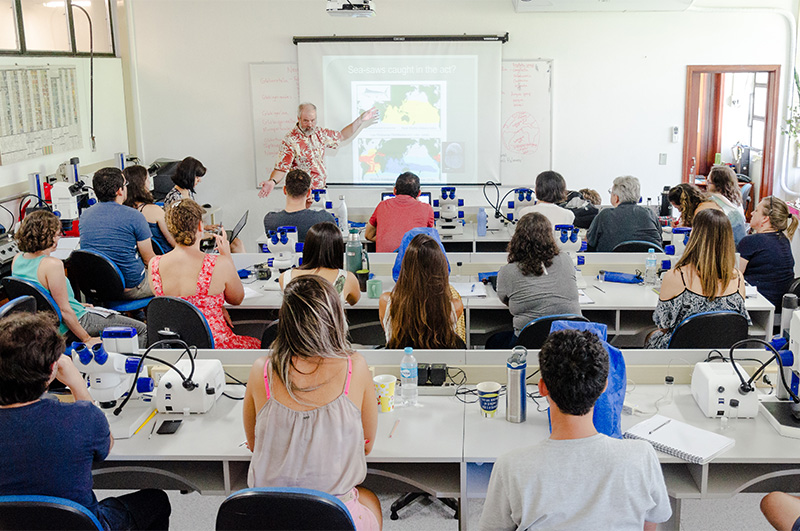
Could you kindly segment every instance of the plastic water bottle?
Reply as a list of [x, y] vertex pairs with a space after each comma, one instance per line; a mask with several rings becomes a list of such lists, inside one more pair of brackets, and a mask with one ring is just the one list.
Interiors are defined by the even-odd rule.
[[656, 284], [657, 280], [657, 260], [654, 249], [650, 248], [647, 255], [645, 267], [644, 284], [652, 286]]
[[418, 395], [417, 380], [418, 368], [417, 361], [413, 354], [413, 347], [406, 347], [404, 356], [401, 361], [401, 395], [406, 406], [416, 406]]
[[481, 207], [478, 211], [477, 218], [477, 236], [486, 236], [487, 230], [487, 216], [485, 208]]
[[349, 226], [348, 217], [348, 211], [344, 195], [339, 195], [340, 204], [337, 210], [338, 224], [339, 228], [344, 234], [348, 233]]

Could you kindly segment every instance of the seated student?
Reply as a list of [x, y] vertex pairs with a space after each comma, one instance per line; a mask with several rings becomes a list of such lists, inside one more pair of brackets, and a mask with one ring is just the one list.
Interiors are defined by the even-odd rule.
[[146, 347], [147, 329], [145, 324], [137, 320], [115, 313], [104, 315], [89, 310], [76, 300], [71, 284], [67, 282], [63, 261], [50, 256], [57, 246], [61, 233], [61, 223], [55, 215], [48, 211], [36, 211], [26, 216], [15, 233], [15, 239], [21, 252], [14, 257], [11, 274], [38, 284], [52, 296], [62, 314], [59, 333], [66, 334], [70, 331], [77, 340], [90, 345], [101, 341], [100, 335], [107, 326], [128, 326], [137, 329], [140, 348]]
[[151, 232], [147, 220], [140, 212], [123, 205], [127, 197], [127, 182], [119, 169], [109, 167], [97, 171], [93, 177], [93, 188], [99, 202], [83, 211], [79, 220], [81, 249], [98, 252], [114, 262], [123, 275], [125, 288], [124, 297], [131, 300], [151, 297], [152, 295], [145, 273], [145, 266], [154, 255], [151, 240]]
[[773, 304], [778, 312], [782, 309], [782, 296], [788, 292], [794, 278], [794, 262], [790, 242], [798, 226], [798, 220], [789, 210], [785, 202], [778, 198], [770, 196], [763, 199], [754, 209], [750, 224], [754, 234], [746, 236], [739, 242], [737, 249], [740, 255], [739, 265], [747, 282], [757, 287], [759, 292]]
[[537, 212], [543, 214], [550, 222], [553, 227], [557, 225], [565, 224], [572, 225], [574, 222], [575, 216], [573, 212], [559, 205], [566, 199], [567, 193], [565, 180], [562, 175], [554, 171], [546, 171], [539, 174], [536, 178], [535, 184], [536, 204], [521, 209], [519, 213], [520, 218], [529, 213]]
[[[65, 498], [81, 504], [95, 514], [105, 529], [168, 529], [171, 508], [167, 494], [160, 490], [148, 489], [98, 502], [93, 492], [92, 464], [106, 459], [113, 444], [108, 423], [103, 412], [93, 404], [85, 382], [70, 358], [63, 355], [65, 344], [48, 313], [17, 313], [0, 320], [0, 433], [5, 434], [0, 439], [0, 495], [41, 495]], [[74, 403], [42, 398], [44, 391], [55, 378], [69, 387], [74, 398]]]
[[715, 165], [711, 169], [707, 178], [707, 185], [711, 198], [725, 213], [731, 224], [736, 245], [746, 234], [746, 221], [741, 193], [738, 186], [738, 180], [734, 171], [730, 167], [722, 165]]
[[[164, 200], [164, 209], [167, 210], [173, 203], [182, 199], [195, 199], [195, 188], [199, 185], [207, 170], [200, 161], [192, 157], [187, 157], [178, 164], [175, 172], [172, 176], [172, 181], [176, 184], [167, 194]], [[245, 248], [243, 243], [238, 237], [228, 243], [233, 253], [245, 253]], [[209, 225], [205, 227], [208, 230], [219, 227], [216, 225]], [[228, 236], [230, 239], [231, 234], [228, 230]]]
[[174, 202], [181, 199], [195, 199], [195, 187], [199, 184], [206, 173], [206, 168], [200, 161], [193, 157], [185, 157], [178, 165], [175, 172], [172, 177], [172, 180], [175, 185], [167, 194], [164, 200], [164, 209], [168, 207]]
[[592, 222], [587, 234], [588, 251], [611, 252], [618, 244], [628, 241], [644, 241], [653, 243], [661, 247], [663, 244], [661, 227], [653, 210], [637, 204], [640, 198], [640, 183], [636, 177], [628, 176], [615, 178], [611, 191], [611, 204], [614, 208], [602, 209]]
[[[344, 259], [345, 247], [340, 229], [332, 222], [322, 222], [314, 225], [309, 229], [303, 250], [303, 263], [300, 267], [287, 270], [280, 277], [279, 283], [282, 288], [293, 279], [305, 275], [318, 275], [331, 282], [336, 292], [340, 294], [342, 301], [354, 306], [360, 299], [361, 293], [358, 281], [353, 273], [344, 270]], [[297, 170], [291, 170], [285, 179], [289, 179], [292, 172]]]
[[380, 202], [375, 209], [365, 229], [365, 236], [368, 240], [376, 241], [376, 252], [394, 252], [399, 246], [403, 236], [408, 230], [418, 227], [434, 227], [434, 216], [432, 207], [417, 200], [420, 193], [420, 182], [418, 176], [410, 172], [406, 172], [397, 177], [394, 189], [395, 197]]
[[164, 255], [154, 257], [149, 264], [149, 277], [154, 295], [180, 297], [196, 306], [203, 314], [208, 322], [217, 349], [260, 349], [260, 340], [252, 337], [234, 335], [228, 314], [223, 307], [225, 303], [239, 305], [244, 297], [244, 289], [231, 256], [229, 244], [224, 236], [215, 233], [217, 254], [207, 254], [200, 250], [200, 241], [203, 235], [202, 217], [206, 210], [191, 199], [184, 199], [173, 204], [166, 212], [167, 227], [177, 242], [175, 249]]
[[286, 197], [286, 205], [284, 210], [269, 212], [264, 216], [264, 223], [265, 233], [283, 226], [297, 226], [298, 241], [304, 242], [309, 228], [317, 223], [328, 222], [334, 223], [334, 218], [330, 213], [323, 210], [311, 209], [312, 200], [311, 177], [304, 171], [297, 168], [288, 172], [285, 177], [283, 190]]
[[683, 227], [692, 227], [692, 221], [696, 213], [706, 209], [720, 209], [717, 205], [711, 198], [710, 194], [704, 192], [694, 185], [687, 183], [681, 183], [671, 188], [668, 193], [668, 199], [674, 208], [680, 212], [680, 221], [676, 226]]
[[540, 378], [538, 384], [539, 393], [546, 398], [550, 406], [551, 437], [535, 445], [517, 449], [499, 457], [493, 468], [479, 527], [483, 531], [552, 529], [655, 530], [656, 524], [667, 521], [672, 513], [660, 465], [653, 447], [646, 441], [611, 438], [596, 431], [593, 421], [593, 406], [607, 385], [609, 358], [599, 339], [590, 332], [563, 330], [551, 334], [539, 353]]
[[562, 314], [581, 314], [575, 267], [567, 254], [560, 252], [553, 235], [553, 230], [548, 219], [538, 212], [524, 215], [517, 223], [516, 229], [508, 247], [508, 264], [499, 268], [497, 280], [497, 294], [500, 300], [508, 306], [513, 318], [514, 332], [513, 337], [506, 337], [513, 344], [521, 331], [530, 321], [540, 317]]
[[559, 206], [572, 212], [575, 217], [573, 224], [575, 227], [588, 229], [592, 222], [599, 212], [597, 206], [601, 204], [601, 200], [599, 194], [594, 190], [586, 188], [577, 191], [568, 191], [566, 198]]
[[800, 530], [800, 498], [778, 491], [767, 494], [761, 501], [760, 506], [761, 511], [773, 528], [779, 531], [796, 531]]
[[409, 346], [419, 349], [435, 349], [464, 348], [465, 332], [459, 330], [459, 322], [464, 310], [462, 301], [456, 290], [449, 284], [447, 259], [435, 238], [419, 233], [412, 239], [405, 252], [397, 281], [392, 291], [383, 293], [379, 301], [379, 316], [385, 332], [388, 348], [404, 348]]
[[721, 210], [709, 209], [697, 213], [693, 220], [693, 229], [683, 255], [674, 268], [664, 274], [658, 303], [653, 318], [658, 329], [651, 334], [645, 348], [667, 348], [675, 328], [687, 317], [704, 312], [725, 310], [738, 312], [750, 320], [745, 305], [745, 286], [741, 274], [735, 267], [735, 250], [732, 231], [728, 219]]
[[127, 197], [123, 204], [136, 209], [143, 214], [149, 225], [152, 237], [152, 241], [157, 243], [161, 250], [162, 254], [171, 251], [176, 244], [174, 237], [169, 232], [166, 225], [164, 209], [156, 205], [150, 189], [150, 177], [147, 169], [139, 165], [126, 167], [122, 172], [127, 181]]
[[250, 372], [243, 404], [243, 419], [248, 448], [253, 452], [248, 477], [249, 487], [298, 487], [320, 490], [339, 497], [347, 507], [359, 531], [380, 530], [382, 523], [380, 504], [375, 494], [359, 486], [367, 476], [366, 458], [374, 444], [377, 427], [377, 401], [371, 374], [363, 357], [351, 349], [347, 339], [347, 323], [339, 296], [328, 282], [316, 275], [304, 275], [286, 285], [271, 356], [257, 359]]

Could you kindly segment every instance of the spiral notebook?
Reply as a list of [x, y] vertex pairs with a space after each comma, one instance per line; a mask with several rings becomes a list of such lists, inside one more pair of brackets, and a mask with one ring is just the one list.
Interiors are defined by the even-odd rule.
[[705, 464], [726, 450], [734, 446], [735, 440], [731, 438], [673, 419], [659, 415], [654, 416], [635, 425], [623, 434], [624, 438], [645, 440], [649, 442], [658, 450], [696, 464]]

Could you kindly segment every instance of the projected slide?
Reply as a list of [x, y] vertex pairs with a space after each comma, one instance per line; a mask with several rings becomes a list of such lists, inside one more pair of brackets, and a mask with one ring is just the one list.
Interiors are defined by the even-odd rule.
[[339, 128], [350, 122], [361, 113], [373, 107], [379, 111], [379, 121], [363, 130], [350, 142], [345, 143], [335, 152], [326, 152], [327, 183], [392, 184], [400, 173], [411, 170], [426, 184], [475, 183], [497, 175], [499, 167], [500, 139], [499, 134], [499, 45], [480, 43], [423, 42], [419, 43], [301, 43], [297, 51], [300, 76], [300, 100], [315, 102], [321, 107], [317, 120], [322, 127]]
[[380, 118], [378, 123], [363, 131], [357, 140], [353, 152], [356, 182], [375, 183], [391, 182], [401, 173], [408, 171], [416, 173], [423, 182], [441, 182], [441, 147], [447, 133], [443, 114], [446, 84], [427, 82], [412, 83], [406, 82], [359, 82], [352, 82], [353, 107], [356, 115], [373, 107], [378, 109]]

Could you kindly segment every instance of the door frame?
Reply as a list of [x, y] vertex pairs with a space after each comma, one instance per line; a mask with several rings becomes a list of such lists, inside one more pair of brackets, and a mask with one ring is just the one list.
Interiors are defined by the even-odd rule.
[[[700, 74], [717, 74], [747, 72], [764, 72], [768, 73], [764, 148], [763, 153], [761, 182], [757, 199], [772, 195], [777, 143], [779, 96], [780, 65], [687, 65], [684, 135], [682, 174], [681, 182], [690, 182], [690, 171], [692, 167], [691, 152], [690, 146], [696, 144], [698, 125]], [[721, 125], [718, 120], [713, 126], [717, 129]]]

